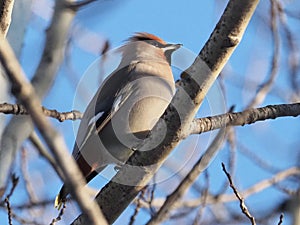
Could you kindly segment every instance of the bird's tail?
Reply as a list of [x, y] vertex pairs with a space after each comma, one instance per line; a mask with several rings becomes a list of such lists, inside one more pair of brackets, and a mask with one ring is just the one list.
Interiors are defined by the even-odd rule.
[[[60, 190], [59, 194], [56, 196], [54, 204], [54, 208], [55, 206], [59, 211], [62, 205], [66, 200], [66, 198], [69, 193], [69, 191], [68, 189], [64, 184]], [[95, 170], [89, 173], [86, 177], [86, 181], [87, 183], [94, 178], [97, 174], [103, 170], [106, 166], [105, 166], [97, 168], [99, 169]]]
[[64, 184], [60, 190], [59, 194], [56, 196], [54, 204], [54, 207], [58, 209], [59, 211], [62, 205], [66, 200], [67, 194], [68, 196], [68, 191], [65, 185]]

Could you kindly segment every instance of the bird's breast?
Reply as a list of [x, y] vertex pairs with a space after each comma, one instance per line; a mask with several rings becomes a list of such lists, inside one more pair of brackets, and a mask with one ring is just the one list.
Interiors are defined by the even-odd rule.
[[136, 79], [131, 81], [128, 84], [131, 93], [125, 97], [126, 99], [117, 111], [111, 121], [112, 126], [115, 134], [122, 143], [130, 147], [136, 145], [136, 142], [145, 138], [149, 132], [160, 118], [171, 101], [174, 94], [175, 86], [170, 82], [162, 78], [153, 76], [141, 76]]

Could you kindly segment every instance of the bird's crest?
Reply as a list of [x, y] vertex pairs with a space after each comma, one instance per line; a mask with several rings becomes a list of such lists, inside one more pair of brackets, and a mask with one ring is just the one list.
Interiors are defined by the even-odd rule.
[[136, 32], [133, 36], [129, 38], [129, 41], [142, 41], [153, 40], [158, 42], [164, 45], [167, 44], [165, 41], [158, 37], [152, 34], [145, 32]]

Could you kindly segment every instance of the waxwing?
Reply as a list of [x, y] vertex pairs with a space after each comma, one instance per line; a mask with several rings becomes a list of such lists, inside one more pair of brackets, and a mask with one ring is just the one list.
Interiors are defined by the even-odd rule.
[[[135, 35], [128, 39], [127, 43], [118, 49], [122, 56], [121, 62], [116, 70], [106, 78], [89, 104], [85, 112], [81, 121], [72, 154], [87, 182], [91, 180], [109, 164], [115, 164], [119, 166], [125, 163], [134, 151], [134, 150], [146, 137], [165, 110], [169, 104], [175, 92], [175, 85], [171, 67], [171, 54], [181, 46], [180, 44], [168, 44], [160, 38], [154, 35], [147, 33], [135, 33]], [[55, 200], [55, 207], [59, 209], [69, 192], [65, 185], [60, 191]]]

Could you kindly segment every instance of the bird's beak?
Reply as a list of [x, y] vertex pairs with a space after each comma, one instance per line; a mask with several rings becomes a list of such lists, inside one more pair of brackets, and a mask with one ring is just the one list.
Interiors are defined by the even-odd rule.
[[169, 44], [165, 45], [163, 49], [164, 49], [164, 53], [169, 64], [171, 65], [171, 54], [182, 46], [182, 44]]
[[175, 50], [176, 50], [183, 46], [183, 44], [174, 44], [174, 46]]
[[167, 51], [171, 51], [172, 52], [178, 49], [183, 45], [181, 44], [168, 44], [164, 47], [165, 53]]

